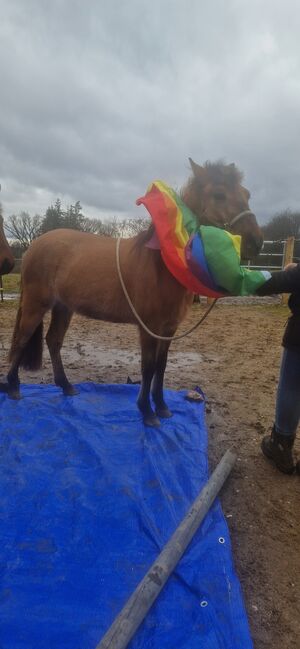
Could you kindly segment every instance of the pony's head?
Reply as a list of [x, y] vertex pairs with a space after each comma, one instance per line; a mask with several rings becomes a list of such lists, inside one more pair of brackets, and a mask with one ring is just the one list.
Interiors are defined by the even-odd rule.
[[193, 174], [181, 194], [183, 200], [198, 218], [201, 225], [212, 225], [229, 231], [234, 234], [238, 234], [242, 237], [241, 254], [244, 259], [249, 259], [255, 257], [261, 249], [263, 242], [263, 235], [257, 223], [255, 215], [249, 208], [250, 193], [242, 184], [242, 175], [234, 163], [227, 165], [220, 162], [214, 163], [206, 162], [204, 166], [197, 165], [193, 160], [189, 158]]
[[1, 204], [0, 206], [0, 275], [8, 274], [14, 266], [14, 258], [11, 251], [5, 236], [4, 232], [2, 211]]

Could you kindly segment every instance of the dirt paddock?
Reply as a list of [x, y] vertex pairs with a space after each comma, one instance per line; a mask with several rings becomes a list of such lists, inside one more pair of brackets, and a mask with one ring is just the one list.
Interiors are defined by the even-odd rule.
[[[207, 422], [209, 434], [209, 457], [212, 468], [230, 445], [238, 453], [238, 462], [221, 499], [231, 534], [236, 569], [242, 585], [255, 648], [290, 649], [300, 647], [300, 476], [286, 477], [278, 472], [264, 460], [260, 451], [262, 435], [269, 431], [273, 421], [274, 404], [280, 359], [282, 330], [289, 311], [281, 306], [219, 304], [213, 311], [203, 326], [191, 336], [172, 345], [166, 375], [166, 386], [175, 389], [201, 385], [207, 396]], [[133, 379], [139, 379], [139, 354], [136, 328], [130, 326], [106, 324], [75, 317], [66, 338], [63, 355], [68, 376], [71, 381], [126, 382], [128, 374]], [[0, 306], [0, 349], [3, 375], [7, 369], [6, 358], [16, 310], [15, 305], [6, 303]], [[48, 353], [45, 353], [43, 370], [36, 374], [22, 372], [22, 382], [53, 382]], [[195, 305], [184, 324], [187, 328], [196, 321], [204, 307]], [[298, 440], [298, 451], [300, 457], [300, 444]]]

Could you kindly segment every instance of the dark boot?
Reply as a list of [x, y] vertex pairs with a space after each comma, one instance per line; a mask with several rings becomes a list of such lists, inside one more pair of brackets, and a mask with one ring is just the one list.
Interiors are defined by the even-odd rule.
[[298, 263], [296, 267], [290, 268], [284, 271], [273, 272], [271, 278], [264, 283], [256, 292], [257, 295], [262, 296], [266, 296], [274, 294], [289, 293], [300, 293], [300, 263]]
[[282, 472], [288, 474], [293, 474], [295, 469], [292, 452], [295, 437], [293, 436], [282, 435], [275, 430], [275, 426], [274, 425], [270, 436], [265, 436], [262, 441], [261, 447], [263, 453], [266, 457], [274, 462], [276, 467]]

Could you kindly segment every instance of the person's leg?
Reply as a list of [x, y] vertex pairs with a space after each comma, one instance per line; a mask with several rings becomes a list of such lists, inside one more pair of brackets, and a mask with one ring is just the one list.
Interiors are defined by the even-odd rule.
[[295, 437], [300, 418], [300, 349], [295, 348], [293, 349], [284, 349], [281, 365], [276, 404], [275, 421], [275, 428], [277, 432], [290, 437]]
[[300, 349], [285, 349], [282, 358], [276, 403], [275, 416], [275, 420], [271, 435], [263, 438], [262, 445], [262, 450], [265, 456], [274, 461], [277, 468], [285, 473], [292, 474], [294, 471], [294, 463], [292, 451], [296, 433], [300, 418]]

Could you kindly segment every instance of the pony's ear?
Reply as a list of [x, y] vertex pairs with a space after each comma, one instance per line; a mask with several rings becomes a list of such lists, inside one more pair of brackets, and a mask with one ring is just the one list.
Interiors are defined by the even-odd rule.
[[204, 175], [205, 175], [205, 169], [196, 163], [190, 158], [189, 159], [189, 160], [194, 176], [199, 179], [203, 179]]

